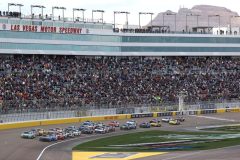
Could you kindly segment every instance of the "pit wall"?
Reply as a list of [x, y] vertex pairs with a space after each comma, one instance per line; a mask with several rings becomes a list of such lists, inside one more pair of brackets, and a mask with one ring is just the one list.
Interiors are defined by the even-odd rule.
[[116, 120], [129, 119], [151, 117], [155, 118], [159, 117], [170, 116], [191, 115], [211, 114], [219, 114], [227, 112], [240, 112], [240, 108], [220, 108], [222, 109], [218, 109], [198, 110], [193, 110], [178, 112], [180, 111], [162, 112], [143, 113], [125, 114], [112, 115], [104, 116], [82, 117], [69, 118], [59, 119], [41, 120], [35, 121], [31, 121], [12, 123], [4, 123], [0, 124], [0, 130], [4, 130], [20, 128], [35, 127], [51, 125], [63, 124], [76, 123], [80, 123], [88, 120], [91, 121], [97, 121]]

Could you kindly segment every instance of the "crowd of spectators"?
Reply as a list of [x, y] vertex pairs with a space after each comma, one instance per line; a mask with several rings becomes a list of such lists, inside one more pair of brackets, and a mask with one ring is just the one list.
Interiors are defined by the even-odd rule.
[[153, 104], [167, 102], [177, 102], [179, 92], [185, 91], [187, 95], [185, 99], [186, 102], [194, 102], [199, 101], [240, 99], [240, 61], [239, 57], [129, 57], [75, 56], [27, 55], [6, 55], [0, 57], [1, 64], [0, 69], [0, 103], [2, 110], [7, 110], [10, 108], [40, 108], [44, 106], [51, 106], [50, 104], [58, 105], [62, 103], [62, 107], [68, 107], [90, 105], [113, 105], [136, 104]]

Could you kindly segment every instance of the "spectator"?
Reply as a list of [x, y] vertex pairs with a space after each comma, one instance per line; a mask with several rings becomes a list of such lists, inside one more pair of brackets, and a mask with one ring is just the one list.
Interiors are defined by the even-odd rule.
[[43, 109], [47, 107], [53, 109], [60, 107], [74, 109], [75, 107], [89, 105], [114, 105], [137, 104], [153, 104], [157, 103], [155, 96], [160, 96], [162, 102], [178, 102], [178, 93], [184, 89], [186, 90], [188, 94], [184, 101], [190, 102], [228, 99], [239, 99], [240, 79], [240, 63], [239, 58], [231, 57], [108, 57], [74, 56], [59, 56], [37, 55], [8, 55], [0, 57], [1, 64], [0, 97], [2, 97], [2, 111], [17, 110], [24, 111], [34, 109]]

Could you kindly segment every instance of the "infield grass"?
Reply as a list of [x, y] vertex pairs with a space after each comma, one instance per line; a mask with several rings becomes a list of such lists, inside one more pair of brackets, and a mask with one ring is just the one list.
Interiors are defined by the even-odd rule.
[[[118, 136], [114, 136], [95, 140], [80, 144], [74, 147], [73, 150], [88, 151], [97, 151], [130, 152], [155, 152], [164, 151], [177, 151], [202, 150], [212, 149], [219, 148], [236, 145], [240, 145], [240, 138], [229, 138], [220, 140], [216, 138], [210, 139], [204, 138], [210, 136], [217, 137], [225, 134], [222, 133], [217, 133], [195, 132], [172, 132], [168, 131], [150, 130], [152, 131], [147, 131], [135, 133], [126, 134]], [[157, 142], [168, 142], [173, 141], [186, 140], [186, 137], [193, 137], [192, 139], [195, 143], [176, 145], [179, 147], [175, 148], [170, 146], [170, 149], [168, 150], [169, 147], [147, 146], [146, 145], [140, 146], [115, 146], [118, 145], [124, 145], [133, 144]], [[204, 141], [204, 143], [199, 143], [200, 141]], [[201, 137], [196, 139], [199, 135]]]
[[240, 125], [235, 125], [237, 126], [228, 126], [213, 128], [204, 129], [202, 130], [209, 131], [221, 131], [228, 132], [239, 133], [240, 131]]

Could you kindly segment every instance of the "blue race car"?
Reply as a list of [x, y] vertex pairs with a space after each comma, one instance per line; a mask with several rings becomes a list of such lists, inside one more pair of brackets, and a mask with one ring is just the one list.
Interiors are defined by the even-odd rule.
[[54, 134], [47, 134], [49, 135], [44, 135], [39, 138], [39, 141], [48, 142], [57, 141], [57, 136]]
[[142, 122], [139, 126], [141, 128], [150, 128], [151, 127], [150, 123], [146, 122]]

